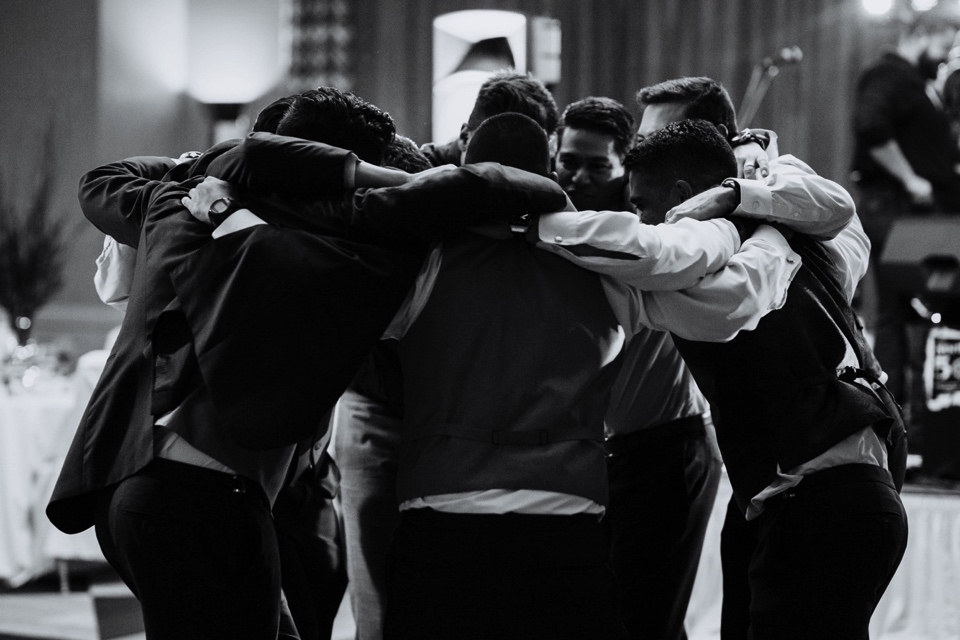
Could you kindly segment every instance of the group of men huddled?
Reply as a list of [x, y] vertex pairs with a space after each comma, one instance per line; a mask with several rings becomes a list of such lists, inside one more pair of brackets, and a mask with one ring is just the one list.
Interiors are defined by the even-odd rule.
[[559, 113], [543, 83], [528, 75], [503, 71], [485, 82], [457, 141], [420, 147], [396, 133], [389, 115], [354, 95], [327, 86], [280, 99], [262, 111], [251, 135], [178, 160], [142, 156], [99, 167], [82, 178], [79, 197], [86, 217], [108, 236], [97, 274], [101, 297], [126, 306], [121, 331], [80, 425], [46, 513], [60, 530], [76, 533], [94, 525], [104, 554], [141, 602], [148, 638], [327, 638], [348, 577], [359, 638], [685, 638], [683, 623], [723, 462], [733, 490], [722, 537], [724, 639], [866, 638], [870, 616], [904, 553], [908, 525], [898, 494], [904, 434], [849, 303], [868, 263], [869, 245], [847, 192], [790, 155], [779, 156], [773, 132], [738, 130], [730, 96], [709, 78], [683, 78], [642, 89], [639, 131], [629, 110], [612, 99], [590, 96]]

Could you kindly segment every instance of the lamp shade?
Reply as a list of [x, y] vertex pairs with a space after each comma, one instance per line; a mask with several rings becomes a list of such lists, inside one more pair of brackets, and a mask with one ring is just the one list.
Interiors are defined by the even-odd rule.
[[190, 95], [201, 102], [209, 104], [246, 104], [261, 96], [272, 88], [281, 77], [288, 59], [281, 55], [281, 18], [278, 0], [190, 0], [188, 7], [187, 45], [189, 66], [187, 77], [187, 90]]

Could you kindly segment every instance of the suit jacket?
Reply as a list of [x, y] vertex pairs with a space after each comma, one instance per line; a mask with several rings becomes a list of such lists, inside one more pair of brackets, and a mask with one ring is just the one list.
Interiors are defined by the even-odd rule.
[[[442, 174], [406, 187], [371, 191], [324, 205], [261, 199], [256, 211], [289, 227], [258, 226], [211, 242], [209, 227], [191, 218], [179, 202], [191, 183], [162, 183], [156, 175], [171, 169], [171, 161], [137, 158], [98, 169], [82, 181], [81, 198], [85, 214], [102, 231], [139, 248], [133, 289], [119, 337], [84, 415], [46, 511], [53, 524], [65, 532], [79, 532], [92, 525], [97, 492], [137, 472], [153, 458], [153, 420], [201, 384], [213, 402], [215, 423], [202, 433], [230, 435], [230, 442], [214, 434], [211, 441], [259, 449], [286, 446], [312, 433], [355, 373], [370, 347], [376, 342], [415, 279], [428, 243], [452, 227], [475, 223], [485, 211], [500, 211], [506, 220], [518, 210], [540, 212], [561, 208], [565, 196], [548, 180], [516, 172], [513, 184], [496, 165], [451, 176]], [[301, 182], [311, 185], [302, 193], [330, 195], [330, 184], [341, 184], [346, 153], [313, 143]], [[216, 148], [199, 161], [197, 166], [249, 186], [253, 175], [245, 163], [246, 141], [263, 142], [263, 136], [251, 136], [231, 152]], [[281, 155], [294, 141], [268, 136], [266, 146]], [[319, 236], [323, 230], [355, 236], [349, 239]], [[217, 458], [206, 442], [191, 442]], [[288, 228], [309, 225], [315, 233]], [[213, 157], [220, 159], [218, 166], [206, 166]]]

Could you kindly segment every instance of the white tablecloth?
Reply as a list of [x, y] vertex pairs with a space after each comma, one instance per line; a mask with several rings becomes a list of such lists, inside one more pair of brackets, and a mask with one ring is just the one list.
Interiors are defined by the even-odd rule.
[[92, 529], [75, 536], [68, 536], [57, 531], [46, 518], [44, 510], [82, 412], [88, 400], [102, 364], [101, 357], [82, 359], [76, 375], [46, 381], [37, 388], [9, 390], [0, 386], [0, 581], [11, 586], [17, 586], [52, 569], [57, 559], [104, 560]]
[[[875, 640], [960, 640], [960, 493], [927, 493], [908, 486], [901, 496], [909, 518], [909, 538], [907, 550], [898, 571], [881, 600], [871, 622], [870, 637]], [[727, 502], [732, 492], [724, 475], [708, 528], [703, 553], [686, 620], [686, 626], [691, 640], [717, 640], [719, 636], [722, 588], [719, 552], [719, 538]]]

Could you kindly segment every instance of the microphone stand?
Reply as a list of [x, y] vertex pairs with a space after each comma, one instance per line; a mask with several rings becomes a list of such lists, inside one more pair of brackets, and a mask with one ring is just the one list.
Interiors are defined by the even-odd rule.
[[754, 66], [750, 79], [737, 115], [738, 123], [741, 128], [748, 128], [760, 105], [774, 77], [778, 75], [780, 70], [779, 65], [784, 64], [794, 64], [802, 60], [802, 53], [799, 47], [783, 48], [776, 56], [764, 58]]
[[773, 79], [779, 72], [779, 67], [767, 59], [755, 65], [752, 71], [751, 78], [738, 111], [738, 123], [741, 128], [748, 128], [760, 105]]

